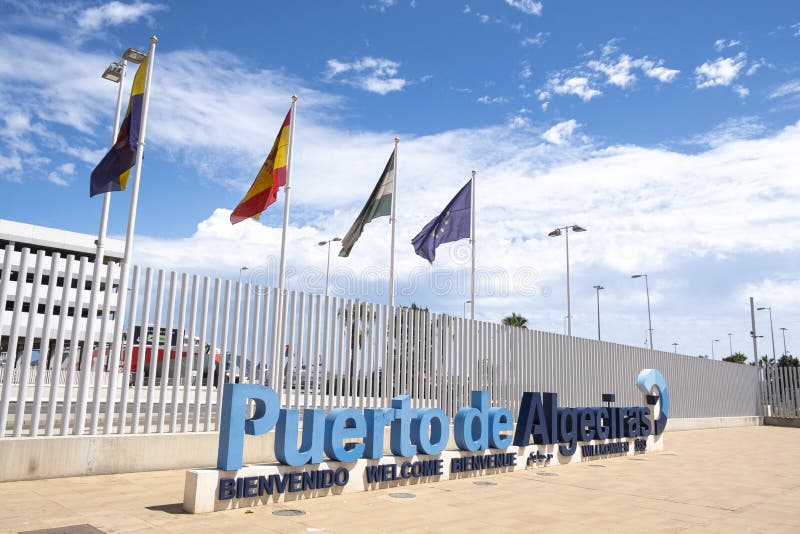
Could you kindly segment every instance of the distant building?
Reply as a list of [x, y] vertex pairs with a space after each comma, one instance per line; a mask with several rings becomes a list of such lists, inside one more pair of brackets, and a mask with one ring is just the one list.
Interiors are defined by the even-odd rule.
[[[54, 345], [60, 322], [64, 322], [65, 348], [69, 346], [75, 319], [78, 320], [78, 339], [83, 340], [89, 309], [90, 295], [93, 282], [93, 271], [96, 248], [96, 236], [0, 219], [0, 307], [0, 361], [7, 352], [14, 314], [17, 308], [18, 354], [23, 350], [24, 340], [28, 335], [34, 335], [34, 349], [38, 350], [44, 322], [48, 292], [53, 291], [53, 317], [49, 324], [51, 350]], [[123, 256], [124, 244], [121, 240], [106, 239], [104, 258], [104, 263], [120, 261]], [[116, 294], [120, 272], [116, 268], [111, 285], [108, 333], [113, 332], [113, 324], [116, 314]], [[37, 254], [40, 250], [44, 253], [39, 293], [36, 304], [31, 302]], [[106, 268], [103, 266], [98, 295], [98, 317], [102, 317], [105, 294], [109, 287], [106, 277]], [[85, 280], [82, 287], [78, 287], [80, 260], [86, 257]], [[29, 249], [26, 273], [19, 273], [23, 251]], [[60, 257], [55, 273], [51, 272], [51, 264], [54, 253], [59, 253]], [[64, 280], [68, 261], [73, 265], [70, 280]], [[3, 272], [7, 253], [11, 256], [9, 274]], [[28, 331], [31, 312], [35, 314], [32, 325], [32, 332]], [[80, 310], [75, 309], [79, 294], [82, 293]], [[68, 284], [67, 299], [63, 299], [64, 284]]]

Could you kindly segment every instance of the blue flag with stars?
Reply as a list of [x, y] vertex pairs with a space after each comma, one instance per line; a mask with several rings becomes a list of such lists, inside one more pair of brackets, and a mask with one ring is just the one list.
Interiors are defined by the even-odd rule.
[[417, 236], [413, 238], [412, 243], [417, 254], [432, 263], [435, 258], [435, 250], [440, 244], [459, 240], [470, 237], [471, 221], [471, 181], [464, 186], [450, 202], [441, 214], [428, 223]]

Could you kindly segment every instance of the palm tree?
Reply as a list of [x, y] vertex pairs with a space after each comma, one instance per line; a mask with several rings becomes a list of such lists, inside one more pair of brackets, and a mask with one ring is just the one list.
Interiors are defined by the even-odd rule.
[[511, 326], [523, 328], [527, 328], [528, 319], [522, 316], [512, 312], [512, 314], [502, 319], [502, 324], [506, 326]]

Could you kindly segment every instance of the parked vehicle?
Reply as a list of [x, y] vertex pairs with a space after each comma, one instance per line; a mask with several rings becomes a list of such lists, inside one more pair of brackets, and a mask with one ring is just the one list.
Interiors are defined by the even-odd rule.
[[[152, 358], [153, 344], [153, 326], [149, 324], [145, 341], [143, 362], [141, 357], [142, 351], [141, 327], [137, 326], [133, 332], [130, 368], [131, 372], [131, 383], [135, 383], [137, 373], [143, 372], [145, 378], [149, 378], [152, 368], [157, 378], [161, 378], [166, 347], [166, 328], [160, 328], [157, 353], [156, 359]], [[202, 384], [206, 383], [210, 363], [214, 365], [215, 375], [219, 371], [220, 351], [216, 348], [212, 349], [210, 344], [201, 342], [199, 338], [195, 336], [193, 345], [190, 375], [199, 374], [202, 370]], [[173, 375], [177, 352], [178, 330], [173, 328], [171, 335], [167, 373], [169, 377]], [[189, 363], [190, 339], [184, 331], [181, 353], [181, 374], [183, 377], [186, 367]], [[128, 336], [125, 334], [118, 368], [124, 369], [126, 364], [125, 359], [127, 352]], [[106, 359], [103, 367], [108, 371], [108, 348], [105, 353]], [[93, 361], [99, 355], [96, 349], [93, 355]]]

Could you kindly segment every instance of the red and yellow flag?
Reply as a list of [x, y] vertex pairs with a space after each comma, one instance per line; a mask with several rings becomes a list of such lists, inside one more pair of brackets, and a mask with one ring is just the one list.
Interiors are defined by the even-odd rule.
[[272, 148], [250, 188], [244, 197], [233, 211], [230, 217], [231, 224], [235, 224], [249, 218], [259, 219], [262, 212], [276, 200], [279, 188], [286, 185], [286, 172], [291, 114], [291, 109], [287, 114]]

